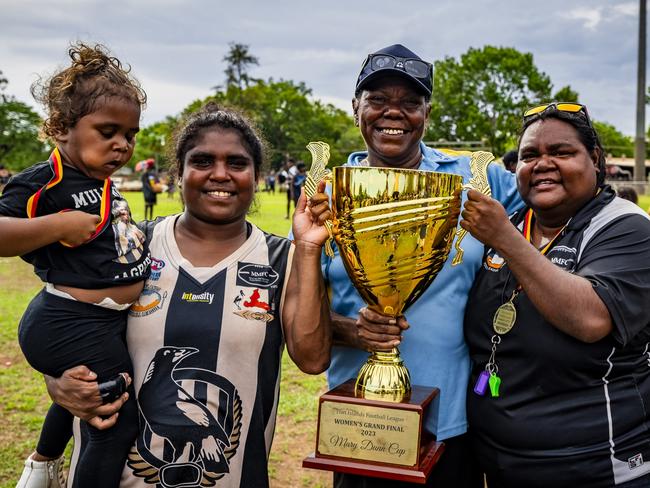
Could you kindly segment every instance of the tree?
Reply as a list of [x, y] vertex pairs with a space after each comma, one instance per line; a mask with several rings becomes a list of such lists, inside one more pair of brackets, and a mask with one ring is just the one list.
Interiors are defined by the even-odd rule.
[[41, 122], [39, 115], [28, 105], [17, 100], [13, 97], [4, 93], [8, 82], [0, 70], [0, 163], [13, 170], [21, 170], [37, 162], [47, 159], [47, 152], [45, 147], [39, 140], [39, 129]]
[[606, 122], [592, 121], [607, 155], [610, 155], [614, 157], [634, 157], [634, 142], [632, 138], [623, 134], [612, 125]]
[[467, 141], [484, 140], [495, 154], [502, 154], [506, 148], [514, 144], [523, 112], [528, 108], [544, 101], [550, 101], [552, 85], [548, 76], [536, 68], [532, 54], [520, 52], [513, 48], [486, 46], [480, 49], [471, 48], [457, 60], [449, 57], [435, 63], [431, 120], [426, 136], [427, 140]]
[[223, 106], [236, 106], [246, 113], [256, 124], [269, 144], [271, 164], [273, 168], [278, 168], [287, 156], [310, 161], [306, 146], [309, 141], [321, 140], [331, 144], [331, 165], [338, 165], [344, 163], [349, 152], [363, 147], [359, 132], [354, 127], [352, 119], [343, 111], [330, 104], [325, 104], [311, 99], [312, 91], [303, 84], [284, 80], [276, 81], [271, 79], [267, 81], [258, 80], [242, 90], [234, 85], [218, 91], [215, 95], [204, 100], [197, 100], [185, 109], [185, 113], [191, 113], [208, 101], [213, 100]]
[[[259, 65], [258, 58], [250, 54], [248, 45], [233, 42], [229, 44], [230, 48], [228, 54], [223, 59], [227, 64], [226, 68], [224, 72], [226, 76], [226, 87], [236, 86], [241, 91], [245, 86], [247, 89], [250, 83], [256, 81], [248, 75], [248, 70], [251, 65]], [[218, 87], [213, 87], [218, 91]]]
[[569, 84], [559, 90], [553, 95], [552, 100], [560, 102], [571, 102], [578, 103], [578, 99], [579, 97], [578, 93], [571, 88]]
[[131, 160], [131, 167], [139, 161], [151, 158], [154, 158], [159, 165], [166, 159], [168, 146], [172, 139], [172, 133], [178, 121], [175, 117], [168, 116], [165, 120], [154, 123], [146, 127], [139, 132], [136, 138], [137, 142], [133, 156]]

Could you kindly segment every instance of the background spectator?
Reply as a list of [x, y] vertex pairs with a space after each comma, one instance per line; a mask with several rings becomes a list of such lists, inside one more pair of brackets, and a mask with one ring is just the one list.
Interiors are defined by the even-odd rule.
[[518, 154], [516, 150], [511, 150], [504, 154], [503, 158], [502, 158], [505, 168], [512, 173], [516, 173], [516, 168], [518, 161]]

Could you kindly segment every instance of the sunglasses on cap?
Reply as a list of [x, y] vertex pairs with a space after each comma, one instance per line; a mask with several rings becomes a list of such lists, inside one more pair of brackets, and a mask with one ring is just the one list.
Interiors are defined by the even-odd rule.
[[527, 122], [530, 118], [543, 113], [548, 110], [554, 109], [561, 112], [582, 114], [590, 127], [592, 127], [592, 123], [588, 114], [586, 106], [578, 103], [558, 102], [553, 102], [534, 107], [524, 112], [523, 119], [524, 123]]
[[432, 65], [419, 59], [411, 58], [402, 58], [393, 56], [389, 54], [369, 54], [363, 65], [362, 70], [369, 64], [371, 71], [378, 71], [384, 69], [399, 69], [417, 78], [430, 78], [432, 75]]

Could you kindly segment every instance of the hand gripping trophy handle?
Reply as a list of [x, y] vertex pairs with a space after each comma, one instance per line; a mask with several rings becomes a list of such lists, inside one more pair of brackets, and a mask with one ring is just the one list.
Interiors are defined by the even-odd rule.
[[[306, 197], [310, 198], [316, 193], [319, 183], [324, 180], [331, 181], [331, 172], [327, 167], [330, 155], [330, 149], [328, 144], [323, 142], [311, 142], [306, 146], [312, 156], [312, 164], [308, 172], [304, 187]], [[325, 244], [325, 251], [327, 256], [332, 257], [334, 256], [332, 245], [333, 231], [333, 227], [332, 222], [328, 220], [324, 224], [330, 236]]]
[[[487, 175], [487, 169], [490, 163], [495, 159], [491, 153], [483, 151], [476, 151], [471, 154], [470, 166], [472, 177], [468, 185], [464, 185], [462, 189], [474, 189], [490, 197], [491, 191]], [[465, 229], [459, 228], [456, 233], [456, 237], [455, 246], [456, 254], [452, 261], [452, 266], [456, 266], [462, 262], [464, 251], [461, 247], [461, 243], [467, 232]]]

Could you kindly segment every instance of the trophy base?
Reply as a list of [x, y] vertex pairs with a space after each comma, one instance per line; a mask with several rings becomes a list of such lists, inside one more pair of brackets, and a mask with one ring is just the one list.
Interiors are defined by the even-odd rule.
[[371, 477], [375, 477], [424, 484], [444, 449], [444, 444], [435, 440], [434, 436], [423, 429], [424, 414], [439, 392], [437, 388], [413, 386], [411, 394], [400, 402], [363, 398], [355, 394], [355, 380], [352, 379], [321, 396], [319, 400], [319, 415], [316, 451], [303, 460], [303, 467]]

